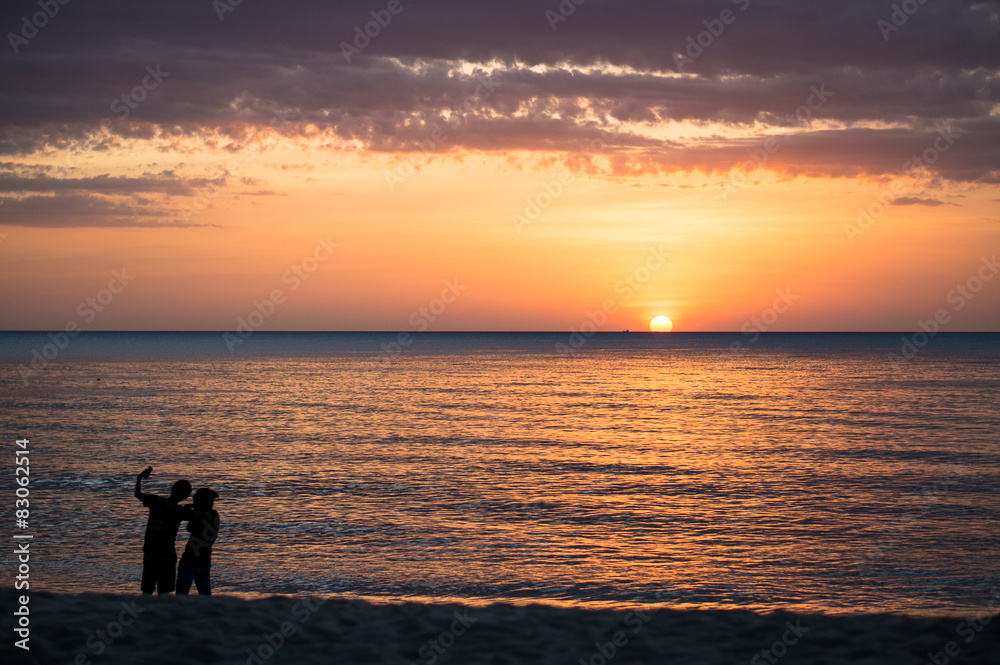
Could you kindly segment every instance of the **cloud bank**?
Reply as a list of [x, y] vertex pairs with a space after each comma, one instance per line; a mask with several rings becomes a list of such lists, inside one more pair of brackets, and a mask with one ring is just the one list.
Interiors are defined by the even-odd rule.
[[[563, 154], [570, 165], [593, 161], [595, 140], [606, 158], [600, 168], [612, 175], [728, 172], [772, 138], [778, 145], [765, 167], [788, 176], [885, 178], [915, 171], [940, 181], [1000, 184], [1000, 2], [874, 2], [804, 3], [791, 0], [650, 1], [444, 2], [439, 0], [242, 2], [67, 3], [42, 22], [38, 3], [19, 0], [0, 9], [0, 26], [6, 30], [0, 98], [0, 191], [8, 223], [27, 223], [33, 213], [49, 219], [62, 206], [81, 205], [76, 216], [144, 210], [142, 200], [112, 201], [111, 196], [141, 195], [184, 196], [200, 184], [169, 173], [148, 177], [80, 177], [78, 173], [19, 176], [39, 154], [101, 150], [143, 141], [180, 154], [195, 144], [236, 154], [265, 133], [325, 149], [379, 153], [426, 152], [436, 130], [449, 135], [434, 151], [542, 152]], [[943, 130], [955, 138], [950, 149], [926, 160]]]

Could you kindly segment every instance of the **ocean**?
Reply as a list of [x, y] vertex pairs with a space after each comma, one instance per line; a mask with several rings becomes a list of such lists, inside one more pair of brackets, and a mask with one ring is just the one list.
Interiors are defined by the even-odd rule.
[[[32, 534], [32, 590], [138, 592], [146, 511], [133, 496], [134, 477], [149, 464], [155, 470], [143, 490], [164, 495], [178, 477], [218, 491], [222, 526], [211, 571], [216, 594], [323, 594], [382, 599], [497, 601], [600, 607], [647, 605], [836, 613], [887, 612], [962, 616], [984, 610], [1000, 584], [1000, 337], [996, 334], [821, 334], [603, 333], [571, 339], [569, 333], [423, 333], [401, 338], [391, 333], [256, 333], [234, 345], [219, 333], [84, 333], [69, 340], [43, 333], [0, 333], [0, 421], [7, 443], [7, 479], [12, 479], [17, 438], [30, 440], [30, 517], [23, 533]], [[14, 524], [14, 484], [8, 481], [2, 518]], [[4, 579], [13, 579], [15, 561], [0, 558]]]

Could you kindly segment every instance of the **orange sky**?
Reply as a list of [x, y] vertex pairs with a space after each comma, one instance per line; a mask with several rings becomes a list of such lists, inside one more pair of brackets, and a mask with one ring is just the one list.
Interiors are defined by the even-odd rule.
[[[242, 165], [245, 176], [261, 182], [270, 195], [245, 194], [241, 185], [219, 188], [202, 211], [194, 196], [175, 199], [198, 226], [183, 228], [7, 228], [3, 244], [2, 280], [19, 286], [2, 294], [3, 310], [18, 316], [7, 324], [13, 329], [58, 329], [77, 316], [76, 305], [105, 287], [113, 269], [126, 268], [136, 279], [95, 319], [93, 329], [226, 329], [277, 288], [288, 294], [263, 329], [314, 330], [405, 330], [411, 314], [441, 294], [446, 280], [455, 279], [467, 288], [431, 325], [431, 330], [561, 330], [577, 325], [609, 299], [616, 303], [606, 329], [642, 329], [657, 313], [671, 316], [678, 330], [734, 330], [773, 304], [777, 290], [790, 291], [798, 300], [774, 323], [773, 330], [897, 330], [946, 304], [947, 292], [974, 275], [1000, 235], [990, 188], [957, 187], [943, 197], [962, 206], [892, 206], [866, 230], [856, 225], [857, 209], [875, 201], [883, 183], [827, 178], [789, 178], [767, 172], [752, 173], [753, 182], [720, 198], [722, 178], [693, 174], [621, 178], [590, 175], [560, 167], [513, 163], [503, 155], [458, 151], [428, 163], [391, 192], [383, 173], [404, 156], [360, 157], [312, 149], [296, 154], [276, 152]], [[955, 318], [956, 329], [996, 329], [1000, 280], [988, 284]], [[155, 167], [114, 167], [111, 156], [86, 156], [80, 169], [126, 174]], [[306, 266], [319, 237], [337, 245], [329, 259]], [[650, 271], [645, 262], [658, 250], [668, 259]], [[164, 157], [157, 154], [155, 168], [166, 168]]]
[[[678, 73], [664, 51], [657, 62], [638, 62], [615, 41], [588, 54], [585, 11], [559, 28], [563, 54], [516, 61], [465, 60], [415, 55], [427, 46], [388, 38], [347, 66], [336, 48], [278, 56], [278, 45], [260, 45], [259, 64], [217, 54], [206, 71], [207, 54], [181, 59], [186, 37], [153, 33], [141, 63], [158, 62], [170, 73], [125, 120], [110, 114], [106, 103], [152, 70], [122, 61], [86, 85], [43, 58], [68, 64], [109, 53], [91, 43], [36, 42], [5, 61], [15, 76], [3, 94], [13, 112], [3, 124], [6, 160], [0, 167], [0, 303], [7, 330], [58, 329], [73, 321], [90, 330], [231, 330], [260, 303], [268, 313], [263, 330], [496, 330], [569, 330], [607, 309], [604, 330], [645, 330], [654, 315], [668, 315], [677, 330], [739, 330], [766, 313], [770, 330], [911, 330], [941, 307], [953, 314], [948, 330], [1000, 330], [1000, 282], [988, 268], [1000, 244], [1000, 171], [995, 148], [998, 72], [990, 56], [975, 68], [938, 54], [942, 106], [903, 113], [894, 94], [927, 100], [934, 61], [904, 72], [887, 51], [865, 71], [850, 70], [850, 52], [830, 45], [828, 61], [799, 64], [753, 52], [742, 74], [732, 74], [747, 35], [728, 41]], [[40, 113], [29, 71], [48, 67], [52, 88], [69, 100]], [[122, 268], [135, 277], [93, 317], [80, 314]], [[432, 320], [419, 312], [447, 292], [449, 283], [462, 285]], [[908, 159], [936, 146], [933, 162], [914, 169]], [[988, 274], [980, 289], [957, 298], [952, 291]], [[782, 293], [791, 304], [769, 315]], [[889, 74], [900, 76], [895, 90], [884, 90]], [[787, 117], [809, 104], [808, 117]]]

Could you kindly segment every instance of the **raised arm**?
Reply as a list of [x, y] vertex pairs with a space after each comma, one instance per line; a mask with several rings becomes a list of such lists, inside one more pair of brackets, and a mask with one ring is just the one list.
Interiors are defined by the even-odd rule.
[[142, 500], [143, 494], [141, 490], [141, 483], [143, 479], [148, 479], [152, 471], [152, 467], [148, 467], [137, 476], [135, 486], [134, 495], [137, 499]]

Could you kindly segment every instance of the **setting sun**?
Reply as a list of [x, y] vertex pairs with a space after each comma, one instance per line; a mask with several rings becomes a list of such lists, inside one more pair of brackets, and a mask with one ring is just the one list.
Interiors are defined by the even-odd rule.
[[650, 323], [650, 330], [653, 332], [669, 332], [672, 330], [673, 326], [671, 319], [665, 316], [661, 315], [652, 319]]

